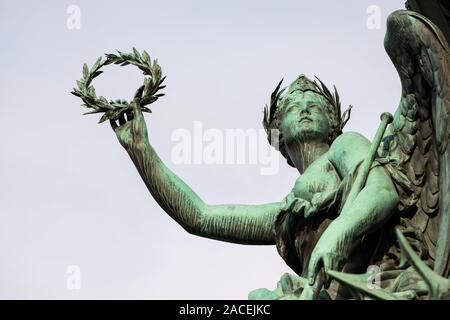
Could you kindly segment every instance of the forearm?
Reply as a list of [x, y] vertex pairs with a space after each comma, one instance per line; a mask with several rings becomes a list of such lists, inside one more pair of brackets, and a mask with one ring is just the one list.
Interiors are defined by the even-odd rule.
[[398, 196], [394, 189], [382, 187], [374, 185], [370, 185], [363, 188], [347, 211], [342, 213], [330, 225], [326, 232], [327, 236], [339, 235], [341, 239], [342, 243], [354, 243], [363, 236], [376, 230], [384, 224], [392, 215], [395, 211], [398, 203]]
[[128, 151], [128, 152], [137, 169], [153, 197], [165, 212], [190, 233], [208, 238], [244, 244], [273, 244], [275, 240], [274, 226], [276, 217], [279, 211], [280, 204], [271, 204], [251, 206], [241, 205], [222, 205], [214, 206], [208, 205], [185, 183], [170, 170], [164, 164], [149, 143], [144, 143]]
[[152, 196], [165, 212], [189, 232], [193, 233], [201, 228], [202, 216], [206, 205], [194, 191], [171, 171], [166, 167], [152, 147], [148, 142], [137, 145], [133, 148], [127, 150], [129, 155]]

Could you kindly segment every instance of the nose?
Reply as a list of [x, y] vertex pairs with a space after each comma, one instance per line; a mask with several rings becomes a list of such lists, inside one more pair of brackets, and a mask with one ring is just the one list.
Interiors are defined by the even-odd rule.
[[305, 114], [309, 115], [310, 114], [310, 110], [308, 108], [304, 107], [305, 108], [301, 108], [300, 111], [300, 115], [304, 115]]

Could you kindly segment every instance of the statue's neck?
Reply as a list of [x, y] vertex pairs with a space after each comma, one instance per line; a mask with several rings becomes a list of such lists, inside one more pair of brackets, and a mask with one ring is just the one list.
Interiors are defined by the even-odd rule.
[[292, 144], [288, 146], [288, 152], [291, 159], [295, 166], [301, 174], [316, 160], [330, 149], [327, 143], [311, 141], [307, 142], [297, 142]]

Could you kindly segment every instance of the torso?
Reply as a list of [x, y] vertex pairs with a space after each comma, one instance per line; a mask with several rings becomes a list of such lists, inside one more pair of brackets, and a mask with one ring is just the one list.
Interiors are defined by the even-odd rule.
[[[341, 135], [333, 144], [328, 151], [313, 162], [297, 180], [292, 191], [296, 197], [311, 201], [314, 195], [318, 193], [323, 193], [338, 189], [343, 178], [348, 175], [353, 167], [361, 161], [367, 153], [368, 146], [370, 146], [370, 142], [361, 135], [351, 133]], [[293, 214], [287, 212], [279, 216], [276, 223], [277, 241], [277, 248], [279, 253], [290, 267], [298, 274], [306, 276], [310, 256], [315, 245], [328, 226], [337, 216], [337, 207], [329, 211], [321, 211], [306, 219], [303, 215]]]
[[328, 159], [328, 151], [311, 164], [297, 180], [294, 186], [293, 191], [296, 197], [311, 201], [314, 194], [323, 192], [325, 191], [337, 189], [341, 180], [334, 166]]
[[294, 195], [306, 200], [310, 200], [315, 193], [322, 192], [338, 188], [342, 178], [348, 175], [358, 163], [364, 159], [370, 147], [370, 141], [360, 134], [349, 132], [341, 135], [335, 140], [328, 151], [313, 162], [297, 180], [293, 189]]

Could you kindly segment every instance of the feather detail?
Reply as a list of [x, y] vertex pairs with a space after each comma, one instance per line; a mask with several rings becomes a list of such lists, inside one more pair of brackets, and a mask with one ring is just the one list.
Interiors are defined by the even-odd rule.
[[388, 157], [395, 159], [404, 170], [417, 198], [415, 213], [411, 221], [423, 234], [432, 258], [436, 258], [435, 270], [442, 275], [448, 276], [450, 267], [450, 153], [447, 147], [450, 136], [449, 126], [450, 118], [450, 58], [448, 46], [437, 27], [426, 18], [417, 13], [405, 9], [393, 13], [388, 17], [385, 45], [387, 51], [399, 74], [402, 85], [402, 96], [393, 123], [384, 140], [393, 142], [388, 149]]

